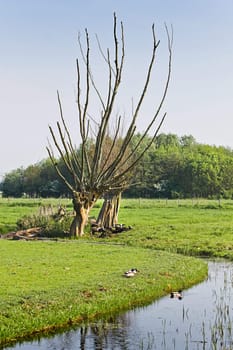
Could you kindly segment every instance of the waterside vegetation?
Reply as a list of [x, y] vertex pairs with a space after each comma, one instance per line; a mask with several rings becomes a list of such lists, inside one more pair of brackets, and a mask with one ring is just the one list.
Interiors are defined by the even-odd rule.
[[[200, 260], [194, 262], [192, 258], [151, 250], [111, 244], [86, 243], [82, 241], [34, 242], [0, 240], [1, 263], [0, 268], [1, 279], [0, 300], [0, 345], [5, 345], [31, 337], [56, 331], [63, 328], [102, 317], [109, 317], [114, 313], [129, 309], [139, 305], [144, 305], [161, 296], [169, 293], [173, 289], [184, 288], [199, 282], [205, 277], [207, 270], [206, 264]], [[141, 271], [134, 278], [125, 278], [124, 271], [135, 266]]]
[[[124, 233], [101, 238], [96, 235], [91, 235], [88, 227], [85, 236], [77, 240], [68, 238], [55, 241], [14, 241], [0, 240], [1, 263], [0, 268], [1, 280], [0, 297], [0, 342], [2, 346], [30, 337], [34, 337], [43, 333], [50, 333], [59, 329], [102, 317], [108, 317], [117, 312], [148, 303], [155, 299], [172, 291], [186, 288], [202, 280], [206, 276], [207, 266], [204, 261], [183, 255], [222, 257], [233, 260], [233, 235], [232, 214], [233, 202], [229, 200], [150, 200], [140, 199], [134, 200], [122, 199], [119, 221], [132, 226], [132, 230]], [[20, 215], [37, 213], [41, 205], [65, 205], [69, 211], [73, 209], [68, 200], [6, 199], [0, 199], [0, 227], [7, 225], [13, 230]], [[124, 278], [124, 272], [132, 268], [136, 268], [140, 271], [134, 278]], [[90, 213], [95, 216], [101, 207], [101, 203]]]

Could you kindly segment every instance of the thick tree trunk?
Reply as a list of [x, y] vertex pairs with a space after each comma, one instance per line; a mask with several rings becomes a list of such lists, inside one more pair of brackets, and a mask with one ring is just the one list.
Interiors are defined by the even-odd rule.
[[111, 228], [115, 227], [118, 223], [118, 216], [120, 205], [121, 193], [111, 193], [106, 195], [105, 199], [96, 222], [99, 227], [107, 228]]
[[79, 208], [81, 209], [79, 211], [75, 211], [75, 216], [71, 224], [70, 231], [71, 236], [80, 237], [83, 235], [84, 235], [84, 229], [86, 225], [88, 218], [89, 212], [90, 211], [83, 208]]
[[70, 231], [71, 236], [80, 237], [85, 234], [84, 233], [84, 229], [88, 221], [88, 217], [90, 210], [93, 206], [97, 198], [95, 194], [87, 192], [73, 192], [73, 205], [75, 213], [75, 216], [71, 224]]

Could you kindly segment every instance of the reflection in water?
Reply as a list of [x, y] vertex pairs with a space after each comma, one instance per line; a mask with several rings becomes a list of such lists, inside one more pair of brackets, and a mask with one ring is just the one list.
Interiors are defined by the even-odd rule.
[[106, 321], [99, 321], [90, 325], [81, 327], [50, 338], [44, 338], [39, 341], [27, 342], [8, 349], [21, 350], [72, 350], [76, 349], [87, 350], [102, 350], [106, 349], [116, 350], [147, 349], [170, 350], [174, 349], [181, 350], [228, 350], [233, 349], [233, 331], [232, 327], [233, 323], [233, 295], [232, 291], [233, 283], [233, 264], [226, 262], [211, 262], [209, 265], [209, 275], [206, 281], [184, 292], [184, 297], [181, 301], [177, 298], [173, 299], [167, 296], [152, 304], [146, 307], [133, 310]]

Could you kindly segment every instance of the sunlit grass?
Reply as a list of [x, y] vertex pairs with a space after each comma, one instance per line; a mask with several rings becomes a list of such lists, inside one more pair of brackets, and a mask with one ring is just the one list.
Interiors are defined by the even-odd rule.
[[[184, 200], [147, 200], [143, 199], [131, 200], [124, 199], [121, 204], [119, 222], [133, 226], [132, 230], [105, 239], [92, 236], [88, 230], [82, 239], [53, 242], [19, 242], [0, 240], [0, 254], [1, 258], [0, 271], [1, 278], [0, 297], [0, 343], [5, 343], [44, 331], [48, 332], [74, 323], [88, 320], [146, 303], [167, 293], [170, 289], [185, 288], [203, 279], [206, 272], [206, 265], [202, 262], [169, 253], [177, 253], [215, 257], [224, 257], [233, 260], [233, 238], [232, 201]], [[40, 205], [50, 205], [57, 206], [61, 204], [72, 210], [71, 200], [11, 199], [0, 199], [0, 233], [16, 228], [16, 222], [20, 217], [38, 212]], [[133, 279], [122, 278], [122, 273], [132, 267], [137, 267], [141, 272]], [[91, 212], [92, 216], [97, 216], [101, 202]]]
[[142, 246], [146, 248], [158, 249], [190, 255], [217, 257], [223, 257], [233, 260], [233, 212], [232, 201], [222, 201], [220, 207], [216, 201], [199, 200], [199, 205], [193, 205], [192, 201], [182, 201], [181, 205], [177, 205], [177, 200], [167, 204], [162, 201], [159, 202], [155, 201], [144, 200], [146, 205], [137, 206], [133, 207], [133, 201], [131, 205], [123, 203], [119, 217], [119, 221], [133, 227], [133, 230], [111, 238], [111, 240], [133, 246]]
[[[1, 262], [0, 267], [1, 284], [0, 293], [0, 344], [9, 343], [13, 340], [30, 336], [42, 331], [47, 332], [78, 322], [90, 320], [134, 307], [145, 304], [167, 293], [172, 289], [185, 288], [202, 280], [206, 274], [206, 264], [202, 261], [197, 260], [194, 265], [192, 258], [139, 248], [126, 247], [117, 245], [97, 244], [86, 243], [81, 241], [53, 242], [20, 242], [0, 240], [0, 247]], [[123, 277], [124, 270], [135, 267], [141, 271], [134, 277], [130, 279]]]
[[[111, 238], [111, 241], [115, 241], [132, 246], [142, 246], [146, 248], [159, 249], [191, 255], [196, 255], [217, 257], [224, 257], [229, 259], [233, 259], [233, 201], [229, 200], [209, 200], [203, 199], [169, 200], [163, 199], [159, 200], [139, 199], [123, 199], [121, 205], [119, 217], [119, 222], [133, 227], [133, 230], [121, 234]], [[40, 205], [51, 205], [55, 207], [61, 204], [72, 210], [72, 205], [71, 200], [65, 199], [19, 199], [15, 200], [0, 199], [0, 233], [4, 233], [16, 229], [16, 223], [18, 219], [24, 215], [31, 215], [37, 213]], [[92, 211], [90, 216], [97, 216], [101, 205], [101, 200]], [[91, 240], [95, 239], [89, 233], [87, 228], [87, 233], [83, 240]]]

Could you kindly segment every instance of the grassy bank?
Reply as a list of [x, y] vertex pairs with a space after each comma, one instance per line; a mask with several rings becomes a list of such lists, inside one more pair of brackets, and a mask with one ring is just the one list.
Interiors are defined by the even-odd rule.
[[[56, 242], [20, 242], [0, 240], [0, 254], [1, 258], [0, 271], [1, 278], [0, 299], [0, 344], [5, 344], [28, 336], [32, 336], [42, 331], [46, 332], [91, 319], [146, 303], [167, 293], [172, 289], [185, 288], [203, 279], [206, 273], [206, 266], [202, 261], [170, 253], [182, 253], [186, 255], [200, 255], [212, 257], [223, 257], [233, 260], [233, 201], [182, 200], [178, 201], [154, 200], [144, 200], [122, 200], [119, 222], [133, 226], [133, 230], [105, 239], [94, 237], [87, 233], [82, 239]], [[1, 199], [0, 204], [0, 230], [15, 229], [17, 219], [26, 214], [33, 214], [37, 212], [40, 205], [52, 205], [57, 206], [62, 203], [71, 209], [71, 203], [67, 200], [12, 200]], [[122, 273], [133, 266], [141, 271], [134, 279], [122, 278]], [[97, 215], [100, 205], [90, 214]]]
[[190, 200], [171, 201], [159, 200], [127, 200], [122, 202], [122, 207], [120, 212], [119, 221], [128, 225], [134, 226], [132, 230], [110, 239], [113, 241], [132, 246], [137, 246], [154, 249], [160, 249], [175, 253], [181, 253], [187, 255], [198, 256], [219, 257], [233, 260], [233, 201], [229, 201], [205, 200], [194, 201]]
[[[0, 345], [9, 343], [44, 332], [50, 332], [66, 326], [113, 313], [147, 303], [167, 293], [173, 289], [184, 288], [202, 280], [206, 274], [206, 264], [202, 261], [197, 260], [194, 265], [192, 258], [146, 249], [107, 244], [87, 243], [80, 241], [54, 242], [29, 242], [0, 240], [0, 247], [1, 262], [0, 267], [1, 284], [0, 293]], [[122, 276], [123, 272], [132, 267], [137, 267], [140, 271], [134, 278], [129, 279]]]

